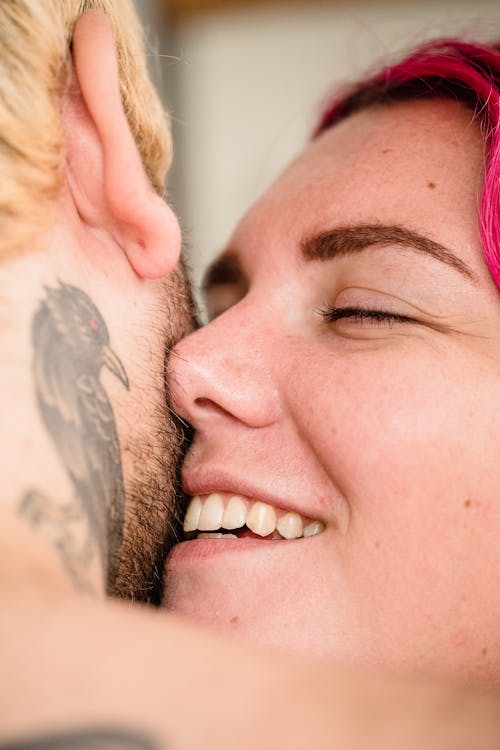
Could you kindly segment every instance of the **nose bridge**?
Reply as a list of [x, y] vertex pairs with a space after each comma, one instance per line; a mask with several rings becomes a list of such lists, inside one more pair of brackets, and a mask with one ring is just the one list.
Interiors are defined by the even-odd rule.
[[263, 427], [276, 421], [279, 412], [278, 393], [274, 379], [272, 365], [272, 337], [262, 307], [249, 306], [247, 300], [243, 300], [223, 314], [179, 343], [172, 352], [170, 363], [170, 383], [173, 405], [180, 415], [199, 430], [203, 428], [204, 423], [215, 418], [231, 417], [251, 427]]

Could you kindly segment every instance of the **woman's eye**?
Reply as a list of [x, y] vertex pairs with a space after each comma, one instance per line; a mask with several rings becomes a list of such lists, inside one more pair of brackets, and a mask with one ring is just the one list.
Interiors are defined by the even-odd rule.
[[358, 325], [374, 324], [391, 326], [397, 323], [416, 323], [416, 320], [407, 316], [378, 309], [372, 309], [356, 307], [333, 307], [327, 306], [319, 311], [324, 320], [330, 323], [333, 323], [343, 319], [349, 319], [354, 323]]

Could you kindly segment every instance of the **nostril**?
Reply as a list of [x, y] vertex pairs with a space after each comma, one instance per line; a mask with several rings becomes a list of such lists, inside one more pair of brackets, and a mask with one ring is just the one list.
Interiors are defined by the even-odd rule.
[[208, 398], [200, 397], [195, 399], [194, 403], [196, 407], [202, 409], [205, 413], [209, 413], [233, 417], [234, 415], [229, 411], [224, 408], [214, 401]]

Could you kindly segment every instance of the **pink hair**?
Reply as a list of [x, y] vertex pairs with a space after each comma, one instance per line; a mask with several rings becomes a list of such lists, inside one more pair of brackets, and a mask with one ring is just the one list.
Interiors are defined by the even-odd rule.
[[452, 39], [441, 39], [424, 44], [402, 61], [336, 95], [328, 105], [315, 132], [315, 136], [352, 114], [374, 104], [387, 104], [398, 101], [424, 97], [436, 97], [454, 98], [472, 109], [481, 129], [485, 143], [485, 174], [480, 206], [480, 228], [485, 258], [495, 282], [500, 289], [500, 43], [489, 46]]

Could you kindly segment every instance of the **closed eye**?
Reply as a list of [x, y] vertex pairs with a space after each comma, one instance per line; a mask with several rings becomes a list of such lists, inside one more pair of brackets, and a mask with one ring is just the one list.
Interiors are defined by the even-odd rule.
[[323, 317], [326, 322], [333, 323], [342, 319], [351, 319], [355, 324], [362, 325], [370, 322], [374, 322], [380, 325], [386, 324], [393, 325], [397, 323], [419, 323], [414, 318], [378, 309], [371, 309], [355, 307], [335, 307], [328, 306], [319, 310], [319, 314]]

